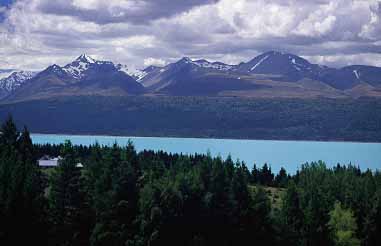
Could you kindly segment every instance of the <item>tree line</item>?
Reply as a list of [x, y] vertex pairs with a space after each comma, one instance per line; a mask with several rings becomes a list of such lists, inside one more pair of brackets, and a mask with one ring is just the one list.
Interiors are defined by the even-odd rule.
[[[111, 146], [74, 146], [69, 141], [59, 145], [34, 145], [26, 128], [19, 132], [10, 117], [1, 127], [0, 144], [0, 245], [18, 245], [27, 240], [30, 244], [43, 245], [77, 245], [110, 246], [171, 245], [296, 245], [304, 246], [333, 245], [360, 245], [369, 246], [381, 244], [381, 175], [379, 171], [362, 170], [354, 166], [338, 165], [330, 169], [322, 162], [305, 163], [295, 174], [288, 174], [283, 167], [276, 176], [267, 164], [260, 167], [254, 166], [251, 170], [242, 162], [205, 155], [189, 155], [173, 154], [160, 151], [136, 151], [132, 143], [122, 147], [115, 144]], [[62, 156], [58, 167], [51, 169], [41, 169], [36, 160], [44, 155]], [[280, 204], [276, 204], [269, 196], [270, 189], [278, 193]], [[84, 164], [83, 168], [76, 167], [78, 162]]]

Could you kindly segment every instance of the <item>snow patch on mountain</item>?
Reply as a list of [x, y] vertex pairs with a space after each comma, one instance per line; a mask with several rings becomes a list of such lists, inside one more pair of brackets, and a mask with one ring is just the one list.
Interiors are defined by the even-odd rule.
[[93, 65], [94, 64], [100, 64], [107, 63], [102, 61], [98, 61], [85, 54], [81, 54], [77, 59], [63, 67], [62, 69], [76, 79], [80, 79], [84, 77], [84, 72], [89, 69], [89, 67]]
[[73, 76], [74, 78], [79, 79], [83, 77], [83, 72], [87, 70], [89, 66], [89, 64], [81, 62], [76, 66], [71, 66], [73, 65], [66, 66], [62, 69]]
[[91, 64], [96, 63], [96, 60], [95, 60], [89, 56], [85, 54], [83, 54], [77, 59], [79, 59], [84, 62], [86, 63], [90, 63]]
[[0, 88], [7, 91], [8, 92], [10, 92], [16, 89], [22, 85], [25, 81], [31, 79], [36, 73], [37, 72], [25, 71], [17, 71], [19, 72], [14, 72], [7, 77], [5, 78], [0, 79]]
[[117, 64], [116, 66], [117, 70], [118, 70], [125, 73], [126, 74], [132, 77], [137, 81], [139, 82], [149, 73], [147, 72], [142, 70], [136, 69], [129, 69], [127, 65]]
[[235, 66], [224, 64], [225, 63], [215, 62], [212, 63], [205, 60], [198, 60], [196, 61], [191, 61], [191, 63], [199, 67], [205, 68], [209, 68], [218, 70], [223, 71], [228, 71], [230, 70]]
[[[294, 68], [299, 71], [306, 70], [311, 70], [311, 68], [310, 64], [300, 63], [298, 63], [296, 58], [294, 56], [293, 58], [289, 56], [290, 61], [291, 59], [291, 63], [292, 63]], [[304, 61], [302, 60], [298, 59], [301, 61]]]
[[357, 70], [353, 70], [353, 72], [358, 80], [359, 78], [360, 80], [360, 78], [359, 74]]
[[265, 61], [269, 56], [268, 54], [267, 56], [266, 56], [263, 58], [250, 69], [250, 71], [254, 71], [260, 64], [261, 66], [261, 63]]
[[132, 77], [136, 80], [139, 81], [143, 79], [148, 73], [144, 71], [135, 69], [129, 69], [126, 65], [120, 64], [115, 64], [111, 62], [107, 61], [100, 61], [96, 60], [85, 54], [81, 55], [77, 59], [63, 67], [62, 69], [71, 76], [76, 79], [81, 79], [86, 75], [86, 71], [90, 68], [99, 65], [110, 65], [114, 66], [116, 71], [119, 71], [124, 73]]

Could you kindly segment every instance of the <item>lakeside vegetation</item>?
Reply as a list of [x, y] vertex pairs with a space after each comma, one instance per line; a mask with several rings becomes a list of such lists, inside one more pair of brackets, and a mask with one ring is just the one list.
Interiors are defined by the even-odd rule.
[[61, 97], [8, 104], [0, 104], [0, 120], [4, 120], [11, 113], [18, 124], [28, 126], [32, 132], [41, 133], [141, 136], [176, 137], [205, 137], [209, 138], [295, 140], [381, 142], [381, 100], [376, 98], [340, 99], [290, 99], [273, 98], [269, 99], [222, 97], [190, 97], [140, 96], [119, 97], [115, 96], [106, 97], [98, 96], [78, 96], [76, 97]]
[[[186, 245], [294, 245], [306, 246], [335, 245], [362, 245], [366, 246], [381, 245], [381, 172], [374, 170], [361, 171], [358, 167], [339, 165], [330, 169], [322, 162], [306, 163], [294, 174], [289, 174], [283, 168], [275, 175], [268, 165], [254, 166], [250, 171], [245, 164], [228, 158], [224, 160], [206, 155], [183, 155], [149, 151], [136, 152], [132, 143], [125, 146], [74, 146], [69, 142], [59, 145], [33, 145], [26, 127], [19, 133], [13, 121], [10, 117], [1, 127], [0, 144], [0, 245], [19, 245], [25, 242], [35, 245], [91, 245], [95, 246]], [[63, 156], [59, 166], [53, 169], [40, 169], [36, 160], [44, 155]], [[76, 167], [79, 162], [83, 164], [83, 168]]]

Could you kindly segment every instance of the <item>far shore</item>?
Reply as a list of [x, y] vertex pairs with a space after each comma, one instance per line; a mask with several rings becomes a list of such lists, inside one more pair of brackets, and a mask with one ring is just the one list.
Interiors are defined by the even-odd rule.
[[340, 139], [323, 140], [319, 139], [317, 140], [305, 139], [307, 140], [299, 139], [263, 139], [235, 138], [213, 137], [208, 137], [202, 136], [198, 137], [180, 136], [176, 135], [170, 136], [141, 136], [127, 135], [107, 134], [109, 135], [103, 134], [99, 134], [83, 133], [79, 134], [71, 133], [35, 133], [31, 132], [32, 135], [40, 135], [63, 136], [86, 137], [104, 137], [127, 138], [158, 138], [181, 139], [186, 139], [219, 140], [243, 141], [258, 141], [293, 142], [327, 142], [346, 143], [369, 144], [381, 144], [381, 139], [380, 142], [364, 141], [354, 141], [348, 140], [348, 141]]

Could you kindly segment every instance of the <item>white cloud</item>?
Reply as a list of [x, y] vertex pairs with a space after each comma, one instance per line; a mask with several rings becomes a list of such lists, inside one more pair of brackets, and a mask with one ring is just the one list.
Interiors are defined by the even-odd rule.
[[27, 69], [41, 69], [53, 63], [65, 64], [81, 53], [94, 54], [98, 59], [111, 60], [139, 68], [152, 63], [158, 65], [174, 61], [183, 56], [206, 58], [214, 61], [219, 60], [229, 63], [236, 63], [249, 60], [260, 53], [269, 50], [278, 50], [302, 55], [325, 64], [340, 66], [349, 63], [379, 64], [381, 49], [381, 39], [380, 0], [363, 1], [359, 0], [226, 0], [217, 1], [211, 0], [175, 1], [169, 5], [167, 0], [134, 0], [124, 1], [110, 0], [106, 1], [96, 0], [83, 1], [77, 0], [68, 1], [64, 0], [51, 1], [47, 0], [19, 0], [6, 11], [5, 19], [0, 25], [0, 68], [12, 67]]
[[298, 10], [293, 8], [291, 5], [284, 5], [280, 4], [275, 1], [274, 2], [262, 0], [256, 1], [243, 0], [239, 1], [233, 0], [223, 0], [217, 7], [219, 16], [230, 24], [236, 30], [237, 34], [243, 37], [247, 37], [262, 38], [268, 36], [276, 36], [283, 37], [288, 35], [296, 20], [296, 17]]
[[150, 57], [145, 59], [144, 60], [144, 66], [147, 67], [151, 65], [158, 66], [164, 66], [168, 63], [164, 60], [159, 58], [154, 58]]
[[319, 55], [313, 56], [305, 56], [303, 57], [307, 59], [313, 63], [330, 65], [333, 66], [346, 66], [356, 64], [363, 63], [374, 66], [380, 66], [381, 68], [381, 57], [379, 54], [371, 53], [361, 53], [363, 54], [347, 55], [343, 54], [331, 55], [327, 55], [323, 56]]
[[336, 17], [331, 15], [328, 16], [323, 18], [311, 15], [308, 19], [299, 24], [295, 32], [296, 34], [313, 37], [317, 36], [321, 36], [326, 34], [331, 31], [332, 31], [334, 25], [336, 21]]
[[154, 47], [155, 39], [153, 36], [144, 35], [140, 35], [138, 36], [134, 36], [126, 38], [117, 38], [112, 40], [111, 43], [114, 47], [115, 46], [128, 49], [130, 47], [145, 48], [149, 48]]
[[364, 24], [362, 27], [361, 31], [359, 34], [360, 37], [373, 40], [380, 40], [381, 36], [381, 2], [376, 4], [371, 5], [370, 10], [371, 10], [370, 15], [369, 22]]

